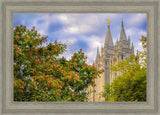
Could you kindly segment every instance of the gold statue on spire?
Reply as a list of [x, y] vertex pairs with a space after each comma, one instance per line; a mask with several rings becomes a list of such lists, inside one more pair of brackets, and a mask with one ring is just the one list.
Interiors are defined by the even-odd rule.
[[108, 19], [108, 25], [110, 25], [110, 19]]

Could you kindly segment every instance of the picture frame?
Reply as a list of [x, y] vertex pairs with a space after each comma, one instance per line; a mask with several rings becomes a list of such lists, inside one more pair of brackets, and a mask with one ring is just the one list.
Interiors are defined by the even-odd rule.
[[[136, 0], [132, 1], [128, 0], [85, 0], [79, 1], [81, 0], [40, 0], [42, 1], [34, 0], [2, 0], [0, 1], [1, 7], [1, 28], [0, 35], [1, 33], [0, 46], [0, 53], [1, 57], [0, 66], [0, 76], [1, 86], [0, 90], [1, 96], [1, 110], [0, 112], [2, 115], [7, 114], [60, 114], [106, 114], [118, 114], [123, 115], [124, 113], [129, 114], [147, 114], [156, 115], [160, 114], [159, 107], [160, 100], [159, 102], [160, 91], [158, 90], [160, 81], [158, 81], [160, 76], [159, 73], [160, 69], [159, 68], [159, 45], [160, 43], [158, 34], [159, 32], [159, 6], [160, 0]], [[13, 42], [11, 38], [13, 38], [13, 13], [146, 13], [147, 15], [147, 38], [148, 36], [147, 45], [147, 102], [14, 102], [13, 99]]]

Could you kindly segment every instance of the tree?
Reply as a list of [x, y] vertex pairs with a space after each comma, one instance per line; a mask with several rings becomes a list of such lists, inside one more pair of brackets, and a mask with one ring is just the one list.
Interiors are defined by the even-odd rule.
[[120, 62], [113, 64], [111, 67], [112, 72], [121, 72], [121, 75], [116, 77], [111, 84], [106, 84], [104, 88], [104, 92], [102, 94], [103, 97], [105, 97], [105, 101], [146, 101], [146, 71], [147, 67], [146, 54], [146, 37], [142, 36], [142, 37], [140, 40], [144, 49], [145, 50], [141, 52], [137, 52], [137, 56], [136, 57], [133, 53], [130, 57], [130, 59], [123, 60]]
[[34, 26], [30, 31], [25, 26], [21, 26], [17, 26], [14, 30], [14, 101], [87, 101], [87, 95], [86, 88], [90, 85], [94, 85], [94, 80], [95, 76], [98, 76], [100, 72], [94, 67], [86, 64], [86, 58], [82, 50], [82, 49], [73, 55], [71, 59], [67, 61], [64, 57], [58, 58], [59, 54], [62, 54], [66, 49], [66, 45], [56, 41], [53, 43], [47, 43], [47, 37], [44, 37], [37, 33]]

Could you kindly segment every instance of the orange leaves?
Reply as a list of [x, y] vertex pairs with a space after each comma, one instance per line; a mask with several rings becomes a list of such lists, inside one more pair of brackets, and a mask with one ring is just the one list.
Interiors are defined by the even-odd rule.
[[15, 84], [14, 82], [14, 86], [17, 86], [16, 82]]
[[17, 35], [15, 37], [17, 41], [19, 38], [19, 36]]
[[59, 82], [61, 81], [59, 79], [55, 79]]
[[74, 93], [72, 91], [71, 95], [74, 96]]
[[49, 81], [48, 87], [50, 87], [54, 85], [54, 83], [50, 82]]
[[79, 50], [82, 52], [82, 49]]
[[67, 70], [67, 67], [64, 67], [64, 70]]
[[97, 78], [97, 75], [94, 75], [93, 78]]
[[25, 86], [21, 85], [21, 89], [24, 89], [24, 87]]
[[48, 69], [46, 70], [47, 74], [50, 70]]
[[22, 49], [18, 49], [16, 52], [16, 54], [21, 54], [22, 52], [21, 53]]
[[30, 86], [30, 90], [33, 90], [34, 86], [32, 86], [34, 85]]
[[74, 53], [74, 57], [75, 56], [78, 54]]
[[[19, 80], [15, 79], [14, 86], [17, 91], [15, 91], [16, 93], [20, 91], [20, 90], [24, 91], [23, 93], [25, 94], [27, 88], [30, 92], [36, 92], [41, 90], [44, 91], [44, 95], [49, 94], [54, 94], [51, 96], [55, 96], [51, 99], [56, 99], [56, 96], [58, 96], [59, 101], [64, 101], [62, 100], [69, 98], [67, 97], [71, 97], [71, 101], [72, 100], [80, 99], [80, 98], [81, 94], [84, 96], [81, 98], [85, 97], [83, 90], [86, 86], [86, 80], [88, 84], [91, 84], [92, 82], [93, 77], [97, 73], [96, 69], [91, 69], [95, 67], [85, 64], [85, 58], [84, 54], [81, 49], [77, 52], [73, 54], [72, 59], [68, 60], [63, 57], [59, 59], [58, 55], [62, 53], [66, 50], [65, 49], [60, 43], [53, 44], [51, 43], [50, 47], [46, 46], [40, 46], [44, 43], [45, 45], [45, 39], [41, 36], [36, 33], [36, 30], [31, 29], [31, 31], [26, 29], [23, 28], [25, 27], [18, 27], [20, 28], [16, 30], [14, 34], [14, 52], [18, 54], [23, 53], [23, 55], [16, 55], [17, 57], [21, 56], [24, 57], [21, 61], [27, 62], [27, 68], [25, 65], [24, 68], [27, 69], [26, 76], [30, 75], [32, 79], [28, 82], [25, 82], [26, 85], [21, 84], [26, 80]], [[17, 78], [19, 77], [17, 73], [20, 71], [15, 69], [14, 73], [14, 77]], [[83, 92], [80, 94], [79, 94], [75, 91], [81, 91]], [[18, 65], [20, 63], [16, 63], [18, 66], [21, 67], [21, 65]], [[19, 61], [20, 58], [16, 60]], [[32, 97], [36, 95], [31, 95]], [[43, 101], [47, 100], [44, 99]], [[20, 44], [17, 43], [20, 42]], [[25, 79], [25, 77], [22, 78]], [[20, 49], [17, 48], [22, 48]], [[68, 93], [69, 95], [66, 94]]]
[[74, 76], [74, 81], [79, 81], [79, 78], [81, 77], [77, 76], [75, 78]]
[[31, 38], [30, 40], [30, 36], [26, 37], [28, 38], [24, 38], [25, 43], [26, 42], [30, 42]]
[[47, 75], [44, 77], [48, 79], [49, 77], [49, 75]]
[[74, 71], [70, 71], [68, 72], [70, 75], [74, 75], [76, 73]]
[[21, 84], [22, 80], [21, 79], [18, 80]]
[[27, 39], [28, 37], [28, 41], [30, 41], [30, 37], [28, 35]]
[[69, 83], [71, 81], [72, 77], [70, 75], [68, 78]]
[[18, 27], [20, 26], [16, 26], [16, 29], [20, 28]]
[[60, 89], [62, 89], [62, 86], [60, 85], [57, 87]]
[[39, 71], [38, 73], [41, 74], [43, 73]]
[[88, 68], [88, 64], [85, 64], [86, 68]]
[[41, 77], [39, 80], [40, 84], [42, 81]]
[[52, 60], [50, 58], [48, 62], [50, 63]]
[[76, 66], [77, 66], [77, 62], [74, 62], [73, 65]]
[[71, 63], [67, 64], [70, 66], [68, 67], [71, 67]]
[[33, 74], [34, 73], [34, 69], [30, 72]]
[[45, 73], [42, 73], [42, 76], [45, 77]]
[[53, 64], [52, 63], [51, 68], [55, 67], [55, 64]]
[[57, 91], [56, 94], [58, 97], [60, 95], [61, 91]]
[[35, 64], [39, 64], [40, 65], [41, 64], [39, 59], [36, 59], [35, 62]]
[[18, 45], [14, 45], [14, 48], [17, 49], [18, 47]]
[[34, 78], [35, 82], [37, 80], [37, 76], [35, 76]]
[[58, 49], [56, 47], [55, 51], [58, 52]]

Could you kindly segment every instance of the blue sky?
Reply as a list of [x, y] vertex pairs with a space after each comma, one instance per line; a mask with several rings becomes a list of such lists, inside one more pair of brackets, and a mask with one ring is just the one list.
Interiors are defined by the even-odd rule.
[[56, 40], [66, 44], [67, 46], [67, 51], [61, 55], [69, 59], [73, 54], [75, 52], [82, 48], [84, 53], [88, 57], [87, 62], [88, 64], [92, 64], [95, 59], [97, 46], [98, 47], [99, 47], [103, 46], [105, 39], [107, 28], [107, 19], [110, 19], [110, 27], [113, 40], [114, 44], [117, 38], [119, 39], [122, 19], [123, 19], [124, 26], [127, 37], [130, 36], [131, 42], [132, 43], [133, 41], [135, 52], [137, 51], [135, 50], [142, 50], [142, 46], [139, 40], [141, 36], [142, 35], [146, 36], [147, 28], [147, 15], [144, 13], [134, 13], [130, 14], [114, 13], [109, 13], [101, 14], [91, 13], [79, 14], [81, 13], [75, 14], [68, 13], [64, 14], [63, 13], [51, 14], [47, 13], [41, 14], [17, 13], [15, 14], [14, 15], [14, 28], [19, 25], [23, 25], [27, 26], [28, 29], [31, 29], [34, 25], [36, 29], [41, 35], [47, 35], [48, 37], [48, 41], [54, 41]]

